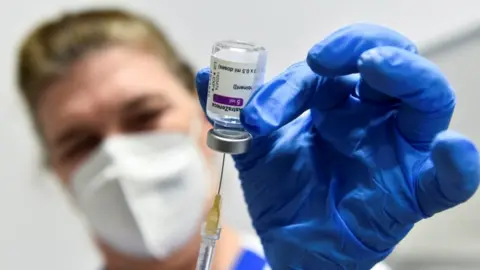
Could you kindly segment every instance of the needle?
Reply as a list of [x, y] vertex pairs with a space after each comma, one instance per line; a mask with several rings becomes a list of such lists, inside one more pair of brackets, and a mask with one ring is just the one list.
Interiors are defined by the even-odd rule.
[[222, 186], [223, 174], [224, 170], [225, 158], [225, 154], [223, 154], [221, 169], [221, 171], [219, 185], [218, 189], [217, 194], [220, 194], [221, 186]]

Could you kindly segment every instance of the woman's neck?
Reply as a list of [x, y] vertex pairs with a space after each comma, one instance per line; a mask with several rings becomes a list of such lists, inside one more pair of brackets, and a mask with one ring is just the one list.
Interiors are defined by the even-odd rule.
[[[99, 245], [102, 251], [107, 265], [105, 270], [190, 270], [194, 270], [196, 265], [197, 258], [201, 240], [200, 233], [197, 233], [198, 236], [191, 240], [189, 244], [184, 248], [171, 255], [168, 259], [160, 261], [152, 259], [142, 259], [134, 258], [121, 254], [102, 244]], [[212, 269], [219, 270], [229, 269], [235, 262], [241, 251], [241, 245], [239, 237], [235, 231], [225, 226], [222, 230], [221, 236], [217, 243], [213, 262]]]

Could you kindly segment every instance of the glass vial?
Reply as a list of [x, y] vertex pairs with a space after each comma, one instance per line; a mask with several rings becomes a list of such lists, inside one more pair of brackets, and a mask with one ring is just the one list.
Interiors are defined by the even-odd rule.
[[206, 108], [208, 117], [214, 122], [214, 130], [217, 135], [232, 138], [239, 138], [244, 137], [249, 134], [242, 127], [240, 120], [240, 112], [249, 100], [252, 94], [264, 81], [267, 53], [266, 49], [253, 43], [231, 40], [217, 42], [213, 45], [210, 68], [211, 69]]

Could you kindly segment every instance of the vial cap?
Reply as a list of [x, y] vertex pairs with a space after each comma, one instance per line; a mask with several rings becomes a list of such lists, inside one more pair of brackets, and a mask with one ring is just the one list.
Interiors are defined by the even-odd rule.
[[241, 154], [247, 152], [251, 144], [252, 137], [249, 133], [245, 132], [243, 136], [237, 136], [233, 137], [225, 136], [217, 132], [213, 129], [210, 129], [207, 135], [207, 143], [208, 147], [215, 151], [224, 153], [229, 154]]

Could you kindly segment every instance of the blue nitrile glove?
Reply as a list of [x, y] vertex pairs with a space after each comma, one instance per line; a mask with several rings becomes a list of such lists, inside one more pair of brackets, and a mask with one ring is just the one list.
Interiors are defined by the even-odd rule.
[[[395, 245], [406, 236], [416, 222], [466, 201], [475, 193], [479, 182], [479, 156], [474, 144], [460, 134], [446, 131], [455, 106], [455, 98], [452, 88], [437, 67], [417, 53], [415, 46], [403, 36], [391, 30], [375, 25], [358, 24], [341, 29], [314, 46], [308, 54], [306, 61], [295, 64], [259, 89], [252, 97], [241, 114], [244, 127], [254, 135], [255, 143], [249, 152], [234, 157], [254, 227], [261, 238], [269, 262], [274, 269], [369, 269], [390, 254]], [[209, 70], [205, 69], [197, 73], [197, 85], [201, 102], [205, 108]]]

